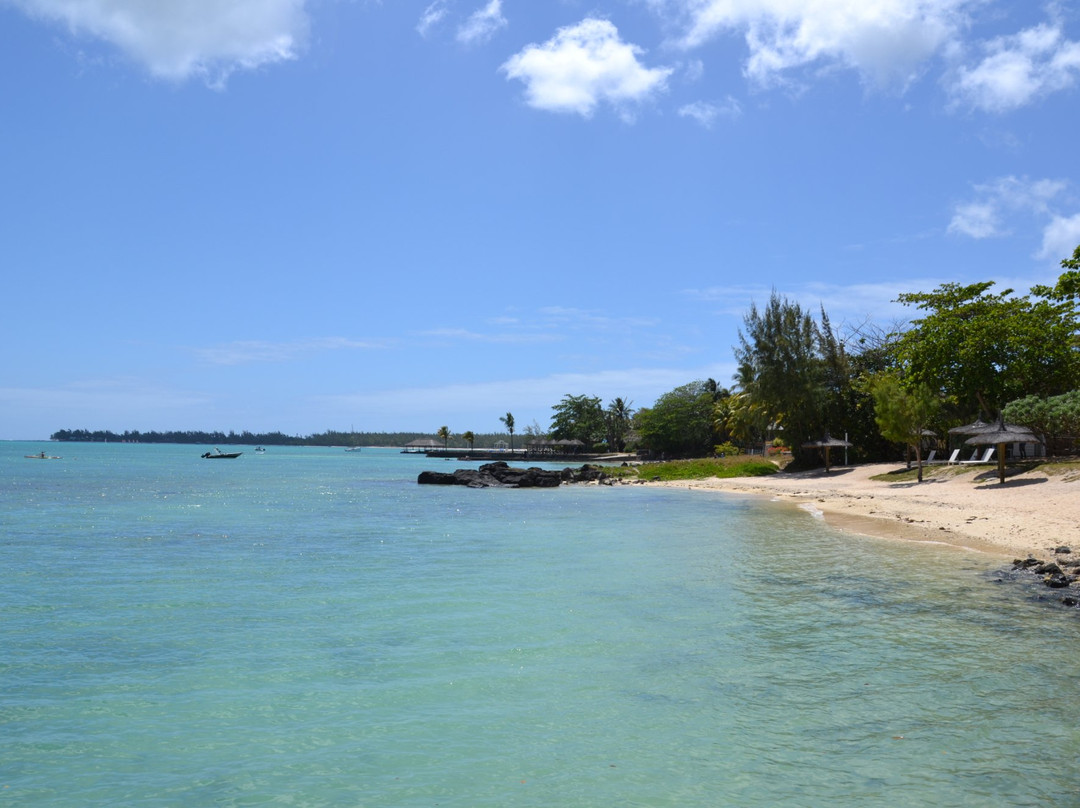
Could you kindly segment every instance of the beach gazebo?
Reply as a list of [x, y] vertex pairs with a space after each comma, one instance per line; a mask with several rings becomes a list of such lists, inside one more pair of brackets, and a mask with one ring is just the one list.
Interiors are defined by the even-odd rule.
[[830, 433], [827, 429], [824, 436], [821, 440], [807, 442], [802, 444], [802, 448], [815, 448], [823, 451], [825, 464], [827, 474], [830, 470], [830, 452], [832, 448], [838, 448], [849, 447], [853, 445], [848, 441], [831, 437]]
[[1031, 430], [1024, 426], [1004, 423], [1003, 416], [999, 416], [999, 422], [995, 425], [990, 425], [964, 442], [974, 446], [995, 446], [998, 459], [998, 468], [999, 482], [1003, 484], [1005, 477], [1005, 448], [1008, 443], [1036, 443], [1040, 441]]
[[417, 439], [406, 444], [402, 453], [422, 453], [430, 450], [444, 448], [441, 442], [431, 438], [426, 439]]

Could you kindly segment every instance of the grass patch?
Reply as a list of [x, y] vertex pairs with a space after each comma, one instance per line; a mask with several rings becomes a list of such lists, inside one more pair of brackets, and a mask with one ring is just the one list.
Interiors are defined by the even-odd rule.
[[780, 469], [772, 462], [758, 458], [734, 456], [734, 457], [693, 459], [644, 464], [636, 468], [639, 478], [650, 481], [657, 479], [665, 481], [704, 479], [715, 477], [722, 478], [763, 476], [777, 473]]

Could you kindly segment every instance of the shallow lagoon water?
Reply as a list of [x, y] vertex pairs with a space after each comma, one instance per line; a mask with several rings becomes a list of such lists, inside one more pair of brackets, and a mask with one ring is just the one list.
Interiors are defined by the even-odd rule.
[[840, 533], [798, 509], [732, 496], [668, 489], [580, 486], [535, 492], [416, 486], [418, 471], [462, 465], [376, 450], [269, 448], [266, 455], [206, 462], [197, 446], [48, 444], [55, 461], [24, 460], [42, 444], [0, 443], [0, 648], [0, 798], [13, 805], [400, 806], [1030, 806], [1080, 803], [1080, 731], [1070, 709], [1080, 692], [1075, 669], [1077, 614], [1033, 603], [1014, 587], [993, 583], [997, 560], [944, 547], [908, 544]]

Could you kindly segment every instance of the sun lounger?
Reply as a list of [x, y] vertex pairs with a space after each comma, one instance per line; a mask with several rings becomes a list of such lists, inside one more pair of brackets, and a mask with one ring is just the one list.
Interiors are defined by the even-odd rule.
[[991, 462], [991, 458], [996, 448], [992, 446], [987, 448], [981, 458], [977, 458], [973, 456], [973, 458], [966, 461], [961, 461], [961, 464], [986, 464]]
[[950, 456], [946, 461], [941, 461], [950, 465], [960, 463], [959, 458], [960, 450], [958, 449], [954, 449]]

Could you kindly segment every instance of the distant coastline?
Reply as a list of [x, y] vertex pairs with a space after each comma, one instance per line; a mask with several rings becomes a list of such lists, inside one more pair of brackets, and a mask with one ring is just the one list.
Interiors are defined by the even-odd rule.
[[[246, 430], [240, 432], [184, 430], [150, 431], [127, 430], [121, 433], [109, 430], [63, 429], [50, 434], [50, 440], [61, 442], [80, 442], [202, 444], [285, 446], [334, 446], [401, 447], [412, 441], [424, 438], [431, 438], [433, 433], [413, 432], [393, 432], [329, 431], [304, 436], [287, 435], [279, 431], [263, 433], [256, 433]], [[486, 445], [494, 446], [498, 441], [506, 441], [510, 436], [505, 433], [475, 433], [474, 441], [478, 447]], [[453, 439], [449, 443], [449, 448], [463, 448], [467, 445], [462, 442], [457, 447]]]

